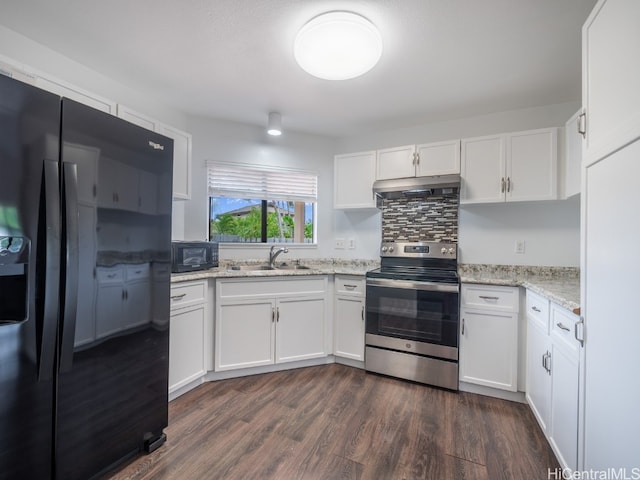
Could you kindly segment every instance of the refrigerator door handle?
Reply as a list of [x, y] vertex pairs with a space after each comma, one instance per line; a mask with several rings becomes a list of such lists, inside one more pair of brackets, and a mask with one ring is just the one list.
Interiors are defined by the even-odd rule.
[[48, 339], [55, 339], [59, 313], [60, 261], [60, 214], [58, 162], [50, 160], [43, 160], [43, 181], [41, 191], [39, 221], [39, 230], [38, 251], [44, 251], [45, 260], [43, 265], [45, 272], [41, 271], [42, 266], [38, 268], [36, 276], [43, 280], [36, 279], [36, 285], [43, 290], [41, 307], [37, 307], [38, 315], [42, 317], [41, 321], [37, 322], [40, 333], [39, 337], [38, 376], [39, 381], [47, 381], [53, 379], [53, 374], [55, 354], [55, 342]]
[[64, 300], [62, 324], [59, 371], [63, 373], [72, 369], [78, 294], [79, 256], [78, 182], [77, 165], [72, 163], [63, 162], [63, 194], [62, 199], [64, 207], [63, 215], [64, 227], [64, 253], [65, 271]]

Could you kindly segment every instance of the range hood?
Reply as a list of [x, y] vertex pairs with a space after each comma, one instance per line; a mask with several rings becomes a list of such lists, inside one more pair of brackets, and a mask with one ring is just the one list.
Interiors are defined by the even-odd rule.
[[376, 195], [382, 198], [400, 198], [404, 196], [448, 196], [458, 194], [460, 186], [460, 175], [442, 175], [436, 176], [414, 177], [375, 181], [373, 185], [373, 190]]

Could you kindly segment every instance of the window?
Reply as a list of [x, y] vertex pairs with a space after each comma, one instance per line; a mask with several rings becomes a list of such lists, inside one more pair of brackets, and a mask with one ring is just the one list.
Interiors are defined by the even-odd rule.
[[209, 237], [211, 241], [243, 243], [315, 243], [316, 230], [317, 174], [308, 172], [269, 167], [235, 164], [208, 163], [209, 216]]

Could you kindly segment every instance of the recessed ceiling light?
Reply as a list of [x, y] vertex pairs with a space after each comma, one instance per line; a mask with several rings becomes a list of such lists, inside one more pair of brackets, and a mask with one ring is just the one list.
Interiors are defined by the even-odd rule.
[[315, 17], [305, 24], [297, 34], [294, 45], [294, 55], [297, 62], [304, 70], [316, 77], [329, 80], [343, 80], [357, 77], [365, 73], [375, 66], [381, 57], [382, 49], [382, 40], [378, 29], [367, 19], [360, 15], [351, 12], [339, 11], [333, 11]]

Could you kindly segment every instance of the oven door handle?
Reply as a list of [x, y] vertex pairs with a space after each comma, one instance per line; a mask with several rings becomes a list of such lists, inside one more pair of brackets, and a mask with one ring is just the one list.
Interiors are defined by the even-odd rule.
[[449, 284], [434, 282], [419, 282], [391, 279], [366, 279], [366, 286], [385, 287], [389, 288], [406, 289], [429, 291], [448, 292], [459, 292], [459, 284]]

